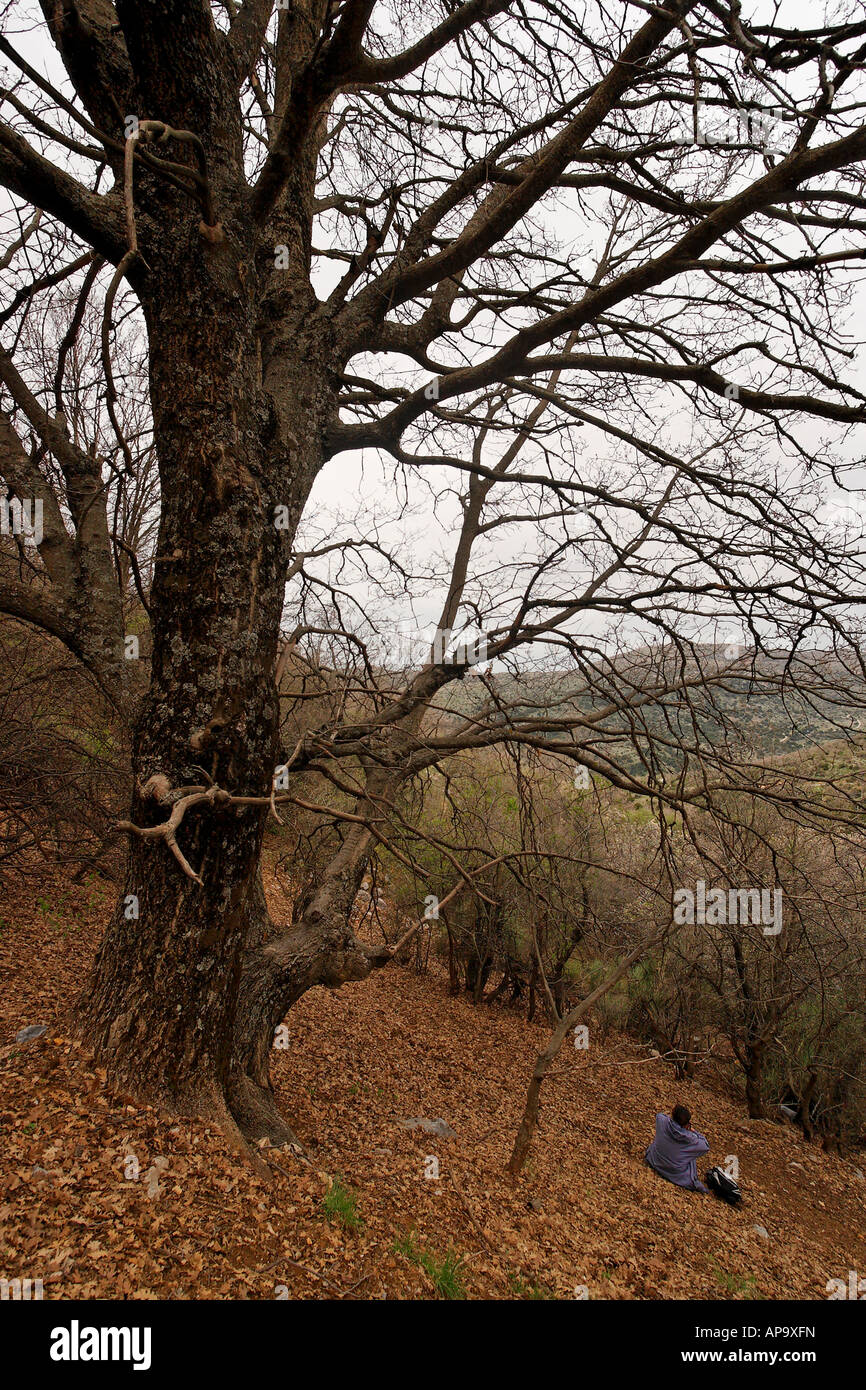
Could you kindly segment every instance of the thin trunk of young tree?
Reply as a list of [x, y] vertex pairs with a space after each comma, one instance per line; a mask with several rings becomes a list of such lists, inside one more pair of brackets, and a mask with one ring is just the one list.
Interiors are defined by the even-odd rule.
[[568, 1034], [588, 1011], [606, 994], [638, 959], [661, 938], [657, 936], [640, 945], [627, 955], [599, 986], [563, 1017], [552, 1033], [546, 1047], [538, 1054], [528, 1088], [523, 1114], [508, 1165], [512, 1177], [516, 1178], [522, 1170], [528, 1154], [537, 1123], [542, 1085]]

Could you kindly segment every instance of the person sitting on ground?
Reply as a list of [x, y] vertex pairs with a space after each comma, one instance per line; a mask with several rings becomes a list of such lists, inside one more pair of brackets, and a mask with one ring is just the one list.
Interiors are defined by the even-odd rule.
[[691, 1128], [691, 1114], [687, 1107], [677, 1103], [670, 1114], [657, 1113], [655, 1124], [655, 1138], [646, 1151], [645, 1162], [657, 1173], [669, 1182], [686, 1189], [705, 1193], [709, 1190], [697, 1177], [697, 1158], [707, 1153], [710, 1147], [706, 1137]]

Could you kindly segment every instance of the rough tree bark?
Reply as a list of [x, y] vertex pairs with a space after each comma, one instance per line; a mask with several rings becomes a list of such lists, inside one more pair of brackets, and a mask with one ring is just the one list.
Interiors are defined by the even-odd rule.
[[[310, 296], [284, 294], [273, 304], [274, 225], [253, 211], [244, 174], [240, 103], [207, 11], [170, 4], [159, 28], [138, 22], [119, 4], [135, 76], [136, 108], [182, 130], [191, 124], [208, 153], [207, 177], [214, 221], [197, 223], [187, 196], [155, 185], [147, 190], [147, 218], [139, 218], [140, 255], [127, 272], [143, 306], [148, 331], [151, 402], [161, 486], [161, 519], [155, 575], [150, 598], [153, 649], [151, 684], [135, 733], [131, 823], [145, 829], [165, 820], [173, 788], [213, 784], [237, 796], [268, 796], [277, 760], [279, 701], [273, 678], [286, 573], [296, 521], [322, 460], [321, 440], [333, 410], [322, 334], [313, 347], [303, 329]], [[264, 933], [259, 867], [266, 808], [202, 804], [185, 816], [177, 843], [196, 876], [188, 876], [162, 843], [132, 834], [124, 889], [81, 1002], [83, 1033], [118, 1085], [168, 1104], [177, 1112], [225, 1117], [239, 981], [247, 939]], [[299, 249], [285, 220], [278, 230]]]
[[[813, 212], [820, 226], [850, 232], [815, 181], [866, 158], [866, 126], [808, 145], [834, 94], [826, 83], [789, 154], [713, 199], [616, 174], [608, 144], [648, 102], [667, 98], [661, 68], [671, 68], [675, 95], [690, 104], [697, 84], [681, 53], [696, 0], [670, 0], [635, 17], [630, 36], [612, 21], [607, 54], [587, 43], [599, 79], [550, 105], [550, 84], [542, 73], [537, 98], [492, 116], [487, 147], [464, 138], [462, 107], [455, 128], [466, 166], [445, 178], [434, 157], [429, 179], [380, 170], [380, 187], [316, 199], [317, 165], [342, 168], [343, 152], [325, 148], [327, 115], [341, 95], [398, 115], [406, 102], [413, 164], [426, 150], [425, 123], [443, 110], [430, 60], [466, 61], [467, 94], [481, 89], [497, 16], [519, 26], [498, 55], [532, 52], [534, 25], [560, 8], [541, 5], [535, 17], [507, 0], [466, 0], [428, 27], [413, 12], [407, 49], [392, 52], [372, 0], [295, 0], [272, 20], [273, 0], [225, 0], [227, 34], [202, 0], [40, 0], [45, 23], [76, 95], [73, 104], [0, 39], [31, 90], [31, 134], [0, 120], [0, 179], [7, 190], [55, 222], [134, 286], [145, 317], [162, 512], [150, 604], [152, 683], [136, 724], [130, 825], [143, 832], [164, 824], [181, 789], [213, 789], [183, 816], [176, 843], [188, 872], [162, 841], [131, 830], [127, 879], [82, 1002], [82, 1030], [118, 1085], [189, 1114], [234, 1115], [251, 1137], [290, 1138], [273, 1104], [266, 1067], [274, 1028], [305, 989], [364, 977], [379, 961], [352, 937], [349, 914], [375, 834], [359, 820], [289, 932], [268, 923], [259, 867], [268, 796], [278, 755], [279, 702], [273, 673], [294, 530], [323, 462], [344, 450], [384, 448], [400, 457], [404, 434], [432, 410], [482, 421], [487, 388], [564, 370], [583, 375], [568, 414], [582, 417], [586, 383], [603, 373], [675, 383], [731, 400], [714, 346], [683, 339], [671, 361], [578, 350], [578, 336], [630, 303], [643, 326], [642, 297], [685, 273], [721, 276], [729, 290], [741, 271], [772, 278], [774, 261], [756, 263], [738, 240], [740, 226], [761, 214], [789, 225]], [[117, 640], [120, 608], [109, 600], [110, 541], [92, 503], [103, 487], [98, 461], [84, 459], [0, 352], [0, 381], [63, 473], [76, 542], [46, 493], [46, 539], [41, 552], [51, 591], [3, 577], [0, 608], [62, 639], [121, 699], [125, 677]], [[635, 209], [662, 219], [624, 258], [620, 247], [589, 281], [578, 271], [550, 298], [550, 248], [543, 246], [521, 299], [531, 321], [511, 324], [512, 299], [486, 261], [514, 255], [523, 276], [523, 222], [549, 190], [586, 187], [637, 199]], [[832, 399], [736, 386], [738, 408], [764, 414], [797, 410], [849, 424], [864, 420], [863, 402], [822, 370], [816, 377]], [[320, 302], [311, 283], [313, 225], [324, 204], [351, 221], [338, 285]], [[358, 814], [373, 820], [407, 774], [406, 741], [374, 749]], [[437, 384], [432, 408], [428, 382], [367, 386], [344, 370], [362, 353], [402, 356]], [[441, 626], [451, 629], [486, 488], [496, 475], [480, 471], [468, 491], [465, 529]], [[43, 496], [45, 479], [0, 417], [4, 475], [21, 495]], [[804, 43], [771, 27], [754, 47], [785, 71], [826, 56], [817, 36]], [[743, 50], [742, 19], [701, 6], [701, 48]], [[380, 723], [412, 739], [411, 719], [434, 689], [421, 683], [396, 700]], [[266, 98], [254, 75], [266, 57], [270, 65], [264, 128], [245, 137], [245, 103]], [[486, 353], [470, 326], [483, 303], [502, 321]], [[781, 261], [781, 270], [821, 267], [860, 253], [844, 249]], [[129, 146], [130, 115], [160, 134], [159, 150]], [[530, 604], [498, 651], [533, 639]], [[646, 147], [677, 153], [663, 118]], [[837, 87], [859, 68], [856, 49], [837, 61]], [[562, 43], [582, 43], [568, 6], [562, 7]], [[351, 737], [371, 743], [383, 733], [374, 721]], [[49, 105], [60, 123], [53, 140], [40, 113]], [[456, 356], [442, 347], [450, 334], [465, 335]], [[43, 155], [61, 148], [73, 173]], [[857, 28], [827, 38], [854, 44]]]

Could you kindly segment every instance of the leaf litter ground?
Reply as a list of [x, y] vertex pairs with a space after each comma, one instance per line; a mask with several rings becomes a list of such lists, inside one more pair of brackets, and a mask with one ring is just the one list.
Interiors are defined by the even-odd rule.
[[[280, 1105], [312, 1157], [309, 1167], [283, 1151], [272, 1183], [259, 1179], [219, 1131], [111, 1096], [102, 1073], [72, 1040], [72, 1006], [97, 945], [111, 893], [109, 885], [60, 883], [33, 892], [24, 880], [4, 894], [0, 942], [0, 1278], [43, 1278], [45, 1298], [370, 1298], [823, 1299], [828, 1280], [866, 1269], [866, 1187], [859, 1157], [827, 1155], [789, 1126], [750, 1121], [718, 1078], [677, 1086], [669, 1068], [628, 1039], [614, 1035], [582, 1052], [565, 1047], [544, 1089], [540, 1125], [524, 1172], [513, 1186], [505, 1169], [535, 1055], [548, 1030], [512, 1013], [449, 996], [446, 977], [435, 963], [427, 976], [393, 964], [359, 985], [307, 993], [288, 1018], [288, 1049], [274, 1051], [272, 1071]], [[657, 1110], [686, 1100], [717, 1162], [736, 1154], [747, 1202], [740, 1211], [666, 1185], [641, 1162]], [[456, 1135], [445, 1139], [404, 1125], [414, 1118], [445, 1119]], [[16, 1032], [36, 1023], [49, 1025], [41, 1038], [16, 1044]]]

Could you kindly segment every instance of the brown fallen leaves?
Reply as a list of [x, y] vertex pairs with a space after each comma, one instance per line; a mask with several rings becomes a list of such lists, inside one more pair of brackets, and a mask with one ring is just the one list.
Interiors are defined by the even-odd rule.
[[[217, 1131], [109, 1097], [103, 1073], [70, 1040], [70, 1007], [97, 942], [108, 887], [63, 885], [63, 919], [46, 916], [22, 885], [14, 905], [5, 894], [0, 950], [3, 996], [0, 1037], [0, 1277], [43, 1278], [46, 1298], [426, 1298], [438, 1296], [436, 1274], [449, 1254], [462, 1257], [457, 1283], [438, 1286], [473, 1298], [588, 1297], [593, 1298], [824, 1298], [827, 1280], [866, 1267], [866, 1186], [852, 1161], [826, 1155], [781, 1125], [748, 1122], [719, 1079], [681, 1088], [718, 1161], [736, 1153], [747, 1204], [741, 1212], [668, 1186], [641, 1163], [657, 1109], [669, 1107], [677, 1093], [671, 1072], [624, 1038], [564, 1053], [545, 1087], [538, 1131], [524, 1173], [514, 1186], [505, 1172], [532, 1064], [545, 1031], [507, 1013], [447, 996], [447, 981], [435, 970], [424, 978], [394, 965], [338, 992], [314, 990], [288, 1018], [290, 1047], [272, 1055], [279, 1102], [314, 1157], [309, 1167], [283, 1152], [272, 1183], [259, 1180]], [[400, 1125], [414, 1116], [446, 1119], [458, 1136], [448, 1140]], [[358, 1224], [322, 1205], [335, 1180]], [[28, 1023], [50, 1024], [42, 1038], [15, 1046], [15, 1031]]]

